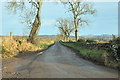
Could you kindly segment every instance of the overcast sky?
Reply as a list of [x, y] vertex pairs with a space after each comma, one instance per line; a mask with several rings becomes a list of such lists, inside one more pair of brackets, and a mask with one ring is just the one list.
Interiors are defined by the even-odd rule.
[[[97, 12], [95, 16], [91, 16], [89, 17], [90, 21], [91, 21], [89, 26], [86, 26], [82, 28], [79, 28], [79, 35], [93, 35], [110, 34], [108, 35], [114, 34], [118, 34], [118, 3], [116, 2], [95, 2], [94, 4], [94, 8], [96, 8]], [[39, 35], [55, 35], [59, 33], [59, 32], [56, 26], [55, 28], [55, 23], [57, 19], [67, 17], [73, 18], [72, 13], [64, 13], [67, 11], [67, 7], [64, 7], [64, 5], [58, 3], [48, 2], [44, 2], [42, 6], [42, 12], [41, 16], [42, 24], [39, 33]], [[0, 18], [1, 16], [2, 18], [2, 33], [0, 33], [0, 35], [9, 35], [10, 32], [13, 32], [14, 35], [23, 35], [25, 27], [25, 25], [20, 23], [20, 16], [19, 18], [18, 14], [14, 15], [12, 14], [10, 15], [8, 10], [7, 10], [5, 6], [7, 3], [5, 2], [3, 3], [2, 4], [2, 10]], [[29, 30], [28, 33], [25, 32], [27, 36], [29, 32]], [[72, 35], [74, 35], [73, 33]]]

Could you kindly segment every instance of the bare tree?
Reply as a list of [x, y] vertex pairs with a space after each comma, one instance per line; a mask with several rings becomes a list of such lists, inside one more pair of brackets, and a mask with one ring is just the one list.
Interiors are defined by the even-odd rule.
[[[9, 7], [7, 8], [15, 13], [18, 12], [20, 15], [20, 10], [22, 15], [23, 14], [25, 15], [21, 17], [23, 17], [24, 18], [26, 25], [27, 23], [30, 28], [31, 26], [31, 32], [30, 32], [28, 41], [32, 43], [35, 43], [35, 41], [37, 37], [39, 30], [41, 26], [41, 17], [40, 16], [41, 14], [42, 0], [37, 0], [37, 2], [35, 2], [32, 0], [28, 0], [28, 3], [22, 2], [24, 1], [18, 2], [9, 2], [7, 7]], [[31, 8], [28, 8], [29, 7]], [[30, 18], [31, 17], [33, 18]]]
[[63, 35], [61, 34], [57, 34], [56, 38], [56, 42], [57, 41], [63, 40]]
[[88, 20], [86, 20], [82, 17], [85, 17], [87, 15], [91, 15], [95, 14], [96, 10], [93, 8], [92, 4], [81, 2], [64, 2], [65, 5], [69, 5], [69, 11], [72, 12], [74, 21], [75, 29], [75, 36], [76, 42], [79, 38], [78, 31], [79, 33], [78, 28], [78, 27], [82, 25], [84, 23], [88, 24]]
[[62, 35], [63, 35], [65, 42], [67, 39], [68, 41], [71, 34], [74, 30], [75, 29], [74, 26], [73, 22], [74, 24], [74, 22], [68, 19], [59, 19], [58, 21], [57, 19], [57, 24], [56, 24], [61, 34]]

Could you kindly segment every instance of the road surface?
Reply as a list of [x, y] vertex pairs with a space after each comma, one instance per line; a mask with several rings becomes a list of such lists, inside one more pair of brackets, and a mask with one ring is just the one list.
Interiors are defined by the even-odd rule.
[[80, 58], [70, 49], [61, 45], [60, 43], [55, 43], [54, 45], [45, 51], [41, 52], [37, 54], [32, 55], [32, 56], [25, 57], [21, 57], [15, 58], [12, 60], [10, 60], [6, 63], [3, 62], [3, 78], [118, 78], [118, 72], [114, 70], [104, 67], [97, 65], [96, 65], [93, 63]]

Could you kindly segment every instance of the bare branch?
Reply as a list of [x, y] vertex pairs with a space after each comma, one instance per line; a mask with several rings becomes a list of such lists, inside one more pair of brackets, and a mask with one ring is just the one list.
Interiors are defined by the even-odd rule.
[[70, 20], [65, 18], [66, 19], [61, 19], [57, 20], [57, 25], [56, 25], [61, 33], [63, 36], [64, 34], [64, 39], [68, 38], [67, 39], [69, 38], [71, 33], [73, 32], [75, 28], [74, 27], [74, 22]]

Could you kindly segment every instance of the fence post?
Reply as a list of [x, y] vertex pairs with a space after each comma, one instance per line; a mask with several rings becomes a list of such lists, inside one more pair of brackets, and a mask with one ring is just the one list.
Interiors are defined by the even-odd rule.
[[10, 33], [10, 39], [14, 38], [13, 37], [13, 33], [11, 31]]

